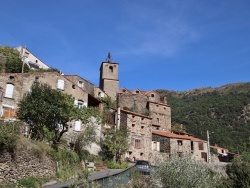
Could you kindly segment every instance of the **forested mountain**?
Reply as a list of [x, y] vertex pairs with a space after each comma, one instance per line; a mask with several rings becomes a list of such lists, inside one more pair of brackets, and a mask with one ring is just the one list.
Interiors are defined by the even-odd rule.
[[231, 152], [241, 153], [244, 151], [250, 151], [250, 82], [248, 83], [244, 83], [230, 84], [216, 88], [201, 88], [183, 92], [164, 90], [156, 90], [165, 95], [166, 95], [168, 103], [171, 107], [172, 115], [172, 125], [179, 124], [183, 124], [187, 132], [199, 138], [207, 139], [206, 131], [209, 130], [210, 134], [210, 141], [212, 145], [218, 144], [218, 146], [228, 148]]

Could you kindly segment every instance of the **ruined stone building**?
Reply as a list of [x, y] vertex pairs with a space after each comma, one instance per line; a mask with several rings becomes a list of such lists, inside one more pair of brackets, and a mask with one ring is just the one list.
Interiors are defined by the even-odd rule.
[[15, 48], [20, 54], [20, 56], [23, 62], [27, 64], [29, 68], [34, 70], [39, 69], [49, 69], [50, 67], [43, 62], [43, 61], [38, 58], [25, 47], [21, 46], [19, 46]]

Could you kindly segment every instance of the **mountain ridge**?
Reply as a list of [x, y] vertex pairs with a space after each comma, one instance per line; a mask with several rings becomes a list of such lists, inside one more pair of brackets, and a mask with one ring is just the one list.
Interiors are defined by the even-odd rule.
[[210, 87], [201, 88], [184, 91], [179, 91], [165, 90], [161, 89], [157, 91], [167, 97], [167, 103], [171, 106], [172, 116], [172, 125], [181, 124], [185, 126], [188, 133], [190, 133], [199, 138], [206, 139], [206, 130], [214, 133], [210, 135], [211, 140], [211, 144], [215, 145], [217, 144], [222, 147], [225, 147], [236, 153], [240, 153], [244, 151], [250, 151], [250, 82], [241, 82], [239, 83], [228, 84], [214, 88]]

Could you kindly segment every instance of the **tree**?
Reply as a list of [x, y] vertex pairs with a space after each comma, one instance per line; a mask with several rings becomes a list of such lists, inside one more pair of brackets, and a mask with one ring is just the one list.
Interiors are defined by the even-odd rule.
[[106, 146], [108, 150], [107, 152], [110, 151], [114, 157], [114, 159], [117, 163], [119, 161], [120, 163], [121, 155], [123, 154], [127, 151], [129, 147], [128, 144], [128, 139], [127, 141], [128, 134], [127, 127], [123, 126], [120, 126], [122, 127], [118, 130], [114, 128], [113, 128], [106, 133], [104, 140], [104, 146]]
[[[14, 49], [7, 46], [1, 46], [0, 49], [0, 58], [1, 68], [0, 66], [1, 72], [14, 73], [18, 73], [22, 72], [22, 65], [23, 63], [21, 59], [20, 60], [20, 55], [18, 51]], [[29, 71], [29, 67], [25, 64], [24, 65], [24, 72], [28, 72]]]
[[245, 152], [240, 156], [236, 157], [232, 162], [232, 163], [227, 165], [227, 173], [231, 184], [230, 187], [237, 188], [241, 188], [250, 187], [250, 153]]
[[82, 131], [77, 135], [75, 140], [73, 144], [73, 150], [80, 156], [81, 160], [83, 160], [87, 157], [86, 154], [86, 147], [92, 144], [92, 143], [96, 143], [99, 144], [96, 136], [96, 132], [98, 128], [97, 124], [99, 125], [101, 121], [100, 114], [99, 116], [98, 109], [94, 107], [90, 107], [86, 108], [87, 107], [83, 107], [78, 110], [77, 111], [76, 115], [76, 119], [79, 119], [84, 125], [84, 127]]
[[68, 127], [67, 123], [75, 116], [77, 108], [74, 107], [74, 101], [72, 96], [61, 92], [52, 88], [46, 84], [34, 83], [31, 88], [31, 91], [25, 94], [23, 98], [18, 105], [19, 107], [17, 114], [20, 119], [30, 124], [31, 132], [31, 138], [38, 139], [42, 140], [48, 131], [53, 134], [52, 139], [55, 143], [59, 142], [63, 134], [68, 131]]

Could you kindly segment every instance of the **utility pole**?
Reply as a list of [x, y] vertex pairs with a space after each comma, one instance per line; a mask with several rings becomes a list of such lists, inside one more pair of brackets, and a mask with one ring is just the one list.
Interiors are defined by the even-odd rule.
[[209, 130], [207, 130], [207, 162], [210, 163], [211, 163], [211, 159], [210, 148], [210, 143]]
[[27, 57], [24, 55], [26, 50], [26, 46], [24, 47], [22, 47], [21, 52], [22, 66], [22, 74], [24, 72], [24, 68], [25, 60]]

